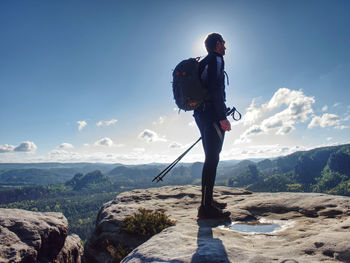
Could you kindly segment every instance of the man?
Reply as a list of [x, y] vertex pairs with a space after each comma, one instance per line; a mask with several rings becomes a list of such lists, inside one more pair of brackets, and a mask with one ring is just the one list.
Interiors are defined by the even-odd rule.
[[216, 33], [212, 33], [207, 36], [205, 43], [208, 54], [200, 63], [200, 68], [201, 78], [208, 90], [208, 95], [204, 103], [194, 111], [194, 117], [201, 134], [203, 146], [205, 154], [205, 160], [202, 173], [202, 198], [201, 205], [198, 211], [198, 218], [219, 218], [228, 217], [231, 213], [220, 210], [225, 208], [227, 204], [218, 202], [213, 200], [213, 190], [215, 182], [216, 172], [219, 161], [219, 155], [222, 148], [225, 132], [231, 130], [231, 126], [226, 117], [225, 92], [225, 83], [224, 62], [223, 57], [225, 54], [225, 42], [220, 34]]

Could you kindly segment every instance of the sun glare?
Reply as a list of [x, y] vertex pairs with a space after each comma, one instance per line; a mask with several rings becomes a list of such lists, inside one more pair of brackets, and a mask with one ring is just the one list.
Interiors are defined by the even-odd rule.
[[193, 46], [193, 55], [196, 57], [200, 56], [204, 56], [208, 53], [207, 52], [205, 48], [204, 42], [207, 36], [208, 35], [203, 35], [197, 39]]

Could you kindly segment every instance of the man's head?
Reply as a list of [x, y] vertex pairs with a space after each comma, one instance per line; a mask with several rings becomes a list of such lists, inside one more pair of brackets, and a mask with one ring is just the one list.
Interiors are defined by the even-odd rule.
[[205, 41], [205, 46], [208, 52], [215, 52], [221, 54], [222, 56], [225, 55], [225, 51], [226, 47], [225, 46], [225, 42], [220, 34], [216, 33], [212, 33], [208, 35]]

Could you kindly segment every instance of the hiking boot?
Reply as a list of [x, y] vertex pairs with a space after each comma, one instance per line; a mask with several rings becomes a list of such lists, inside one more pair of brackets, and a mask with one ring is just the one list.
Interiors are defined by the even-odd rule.
[[213, 200], [212, 203], [212, 205], [220, 209], [225, 209], [227, 207], [227, 203], [221, 202], [220, 202]]
[[214, 206], [210, 206], [206, 207], [204, 206], [200, 206], [198, 210], [198, 219], [224, 219], [229, 217], [231, 213], [229, 212], [224, 212], [222, 211], [218, 208]]

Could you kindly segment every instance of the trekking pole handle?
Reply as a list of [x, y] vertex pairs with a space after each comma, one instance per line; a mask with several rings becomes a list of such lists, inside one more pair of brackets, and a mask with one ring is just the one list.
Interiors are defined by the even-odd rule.
[[[240, 120], [242, 116], [240, 112], [234, 107], [231, 108], [233, 109], [227, 108], [227, 112], [226, 115], [229, 116], [231, 115], [232, 117], [235, 121], [239, 121]], [[238, 114], [237, 119], [235, 116], [236, 112]]]

